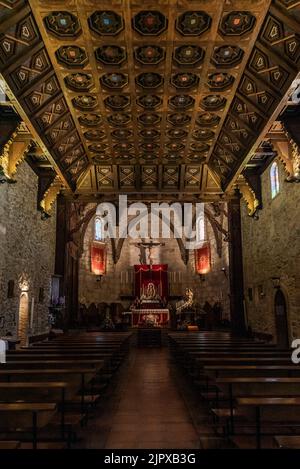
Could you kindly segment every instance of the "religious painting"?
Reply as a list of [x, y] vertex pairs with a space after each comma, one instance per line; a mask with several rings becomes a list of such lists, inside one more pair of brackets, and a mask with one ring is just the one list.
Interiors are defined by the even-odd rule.
[[142, 288], [141, 300], [146, 299], [155, 300], [155, 299], [159, 300], [160, 299], [160, 295], [159, 294], [158, 289], [153, 282], [150, 281], [148, 284], [143, 283]]

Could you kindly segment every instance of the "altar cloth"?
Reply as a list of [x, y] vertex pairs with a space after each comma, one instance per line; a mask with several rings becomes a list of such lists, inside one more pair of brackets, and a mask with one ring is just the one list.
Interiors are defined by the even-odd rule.
[[169, 309], [159, 309], [155, 308], [157, 309], [136, 309], [132, 311], [132, 326], [135, 327], [145, 324], [147, 320], [147, 316], [152, 315], [156, 326], [160, 326], [160, 327], [169, 325], [168, 324], [169, 318]]

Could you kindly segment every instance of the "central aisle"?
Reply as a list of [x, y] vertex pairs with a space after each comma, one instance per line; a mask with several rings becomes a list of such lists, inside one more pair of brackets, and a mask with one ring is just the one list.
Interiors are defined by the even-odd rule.
[[[104, 445], [106, 449], [121, 448], [199, 448], [199, 438], [183, 399], [180, 394], [173, 379], [169, 363], [168, 349], [161, 349], [132, 349], [130, 353], [128, 363], [121, 372], [114, 398], [114, 404], [110, 411], [109, 424], [110, 428]], [[104, 420], [108, 422], [108, 414]]]

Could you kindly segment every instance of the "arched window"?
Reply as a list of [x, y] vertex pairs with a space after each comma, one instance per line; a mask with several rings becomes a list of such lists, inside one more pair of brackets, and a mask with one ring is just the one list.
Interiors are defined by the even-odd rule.
[[202, 215], [197, 219], [196, 226], [196, 236], [197, 242], [204, 242], [205, 240], [205, 219], [204, 215]]
[[97, 241], [104, 241], [104, 221], [101, 217], [97, 216], [96, 216], [95, 220], [94, 231], [94, 239]]
[[279, 171], [277, 162], [273, 162], [270, 169], [270, 177], [271, 189], [271, 193], [272, 199], [278, 194], [280, 189], [279, 184]]

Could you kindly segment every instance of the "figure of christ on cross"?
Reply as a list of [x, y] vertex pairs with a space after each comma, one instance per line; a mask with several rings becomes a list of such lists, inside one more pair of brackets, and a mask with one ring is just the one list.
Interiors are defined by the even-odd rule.
[[[141, 265], [143, 262], [143, 258], [145, 255], [144, 253], [147, 248], [148, 250], [148, 261], [149, 265], [153, 265], [152, 251], [154, 247], [163, 246], [165, 246], [165, 243], [159, 242], [155, 242], [151, 239], [149, 242], [143, 241], [142, 241], [138, 243], [134, 243], [134, 245], [140, 249], [140, 255], [139, 257]], [[142, 252], [142, 248], [144, 251], [144, 252]]]

